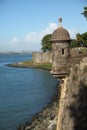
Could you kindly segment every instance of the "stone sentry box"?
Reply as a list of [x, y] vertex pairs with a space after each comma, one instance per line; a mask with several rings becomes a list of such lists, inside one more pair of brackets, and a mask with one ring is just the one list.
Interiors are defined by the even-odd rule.
[[69, 68], [68, 66], [68, 62], [70, 55], [70, 50], [69, 46], [71, 39], [68, 31], [64, 28], [63, 29], [62, 22], [62, 18], [59, 18], [59, 23], [60, 23], [58, 28], [53, 32], [52, 37], [50, 41], [52, 44], [53, 57], [52, 58], [52, 69], [50, 73], [55, 77], [59, 78], [63, 78], [68, 72], [69, 71], [68, 68]]

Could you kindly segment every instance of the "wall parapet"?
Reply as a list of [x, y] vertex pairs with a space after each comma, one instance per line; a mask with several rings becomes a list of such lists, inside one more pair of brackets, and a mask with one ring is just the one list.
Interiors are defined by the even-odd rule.
[[38, 64], [39, 62], [39, 64], [42, 63], [52, 63], [52, 52], [33, 52], [32, 54], [32, 58], [34, 62]]

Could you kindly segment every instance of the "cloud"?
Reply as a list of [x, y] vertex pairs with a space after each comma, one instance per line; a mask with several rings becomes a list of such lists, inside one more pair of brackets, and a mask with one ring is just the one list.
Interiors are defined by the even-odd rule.
[[54, 23], [50, 23], [48, 27], [40, 32], [39, 33], [33, 32], [31, 32], [27, 34], [26, 35], [24, 39], [25, 43], [26, 42], [32, 43], [37, 42], [35, 43], [39, 42], [40, 44], [40, 42], [44, 35], [45, 36], [47, 34], [51, 34], [57, 27], [58, 26]]
[[25, 35], [24, 39], [24, 43], [30, 44], [29, 45], [29, 47], [33, 49], [33, 50], [37, 49], [35, 50], [40, 50], [41, 48], [41, 40], [45, 35], [50, 34], [57, 28], [57, 24], [53, 23], [50, 23], [49, 26], [40, 32], [39, 33], [33, 32], [31, 32]]
[[[10, 41], [5, 41], [7, 42], [3, 41], [0, 41], [0, 43], [1, 49], [5, 48], [6, 51], [6, 49], [11, 50], [17, 50], [15, 51], [21, 50], [19, 51], [24, 50], [39, 51], [41, 50], [41, 40], [44, 36], [48, 34], [52, 34], [55, 29], [57, 29], [58, 25], [55, 23], [49, 23], [48, 27], [47, 27], [40, 32], [36, 33], [38, 32], [30, 32], [26, 34], [25, 35], [22, 39], [20, 39], [15, 36], [12, 37]], [[69, 32], [72, 39], [76, 37], [76, 33], [78, 33], [78, 32], [77, 30], [72, 28], [73, 29], [67, 29]]]
[[42, 37], [47, 34], [52, 34], [55, 29], [57, 28], [57, 24], [55, 23], [50, 23], [48, 27], [45, 29], [41, 31], [39, 35]]
[[35, 32], [31, 32], [27, 34], [26, 35], [24, 39], [24, 40], [27, 44], [28, 42], [32, 43], [36, 41], [39, 41], [39, 37], [37, 33]]
[[[31, 32], [27, 34], [26, 35], [24, 39], [24, 41], [28, 43], [39, 44], [41, 43], [41, 39], [46, 35], [48, 34], [52, 34], [55, 29], [57, 29], [57, 27], [58, 27], [56, 23], [50, 23], [49, 26], [40, 32], [39, 33], [33, 32]], [[72, 39], [76, 38], [76, 34], [79, 32], [77, 30], [72, 28], [73, 29], [67, 29], [69, 32]]]
[[76, 37], [76, 33], [77, 35], [78, 31], [77, 29], [72, 29], [74, 28], [68, 30], [72, 39], [75, 39]]
[[19, 43], [19, 39], [17, 37], [13, 37], [11, 40], [11, 43], [14, 44]]

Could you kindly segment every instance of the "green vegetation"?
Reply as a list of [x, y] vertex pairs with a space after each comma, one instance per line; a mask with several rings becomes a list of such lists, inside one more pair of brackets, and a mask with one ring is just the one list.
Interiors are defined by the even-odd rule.
[[52, 64], [50, 63], [45, 63], [41, 64], [38, 64], [37, 67], [39, 68], [51, 70], [52, 66]]
[[[79, 33], [76, 34], [76, 39], [73, 39], [70, 44], [71, 49], [72, 48], [77, 47], [87, 47], [87, 32], [85, 32], [81, 34]], [[41, 50], [42, 48], [43, 52], [50, 51], [52, 50], [52, 46], [50, 42], [51, 38], [51, 35], [53, 34], [47, 34], [47, 35], [43, 37], [41, 41], [42, 46]]]
[[75, 39], [71, 41], [70, 46], [71, 48], [78, 47], [79, 47], [79, 44], [78, 43]]
[[[28, 66], [32, 67], [34, 64], [33, 60], [29, 60], [27, 61], [21, 62], [21, 65]], [[19, 62], [19, 64], [20, 64], [20, 63]]]
[[41, 42], [42, 48], [40, 49], [44, 51], [43, 52], [49, 51], [53, 50], [52, 49], [50, 41], [51, 39], [51, 34], [49, 34], [45, 35], [42, 39]]
[[86, 18], [87, 21], [87, 7], [84, 7], [84, 12], [80, 13]]
[[76, 39], [72, 40], [70, 44], [70, 46], [71, 48], [76, 47], [87, 47], [87, 32], [81, 34], [79, 33], [76, 34]]
[[27, 61], [21, 62], [13, 64], [10, 64], [10, 66], [15, 67], [30, 68], [38, 68], [42, 69], [51, 70], [52, 66], [52, 64], [50, 63], [43, 63], [37, 64], [32, 61], [34, 60], [29, 60]]
[[29, 67], [39, 68], [44, 69], [48, 69], [49, 71], [52, 67], [52, 64], [50, 63], [43, 63], [37, 64], [32, 61], [34, 60], [28, 60], [30, 61], [25, 61], [21, 63], [21, 65]]

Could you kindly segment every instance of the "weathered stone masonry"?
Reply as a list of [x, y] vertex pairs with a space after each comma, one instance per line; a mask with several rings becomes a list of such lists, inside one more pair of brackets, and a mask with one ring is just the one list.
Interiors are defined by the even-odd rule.
[[70, 55], [70, 49], [69, 45], [71, 40], [70, 36], [68, 32], [64, 27], [63, 29], [62, 22], [62, 18], [59, 19], [60, 24], [58, 28], [53, 32], [52, 37], [50, 41], [52, 44], [53, 57], [52, 58], [52, 67], [51, 74], [56, 77], [64, 77], [64, 75], [68, 73], [68, 63], [67, 65]]
[[[52, 63], [52, 67], [51, 74], [61, 80], [60, 85], [61, 90], [59, 103], [57, 121], [57, 126], [56, 130], [86, 130], [87, 128], [87, 58], [84, 58], [81, 60], [81, 57], [84, 50], [84, 48], [79, 48], [71, 49], [70, 51], [69, 44], [71, 40], [71, 39], [67, 30], [63, 28], [61, 24], [62, 20], [61, 18], [60, 21], [60, 25], [57, 30], [56, 30], [53, 32], [51, 41], [52, 45], [52, 53], [33, 53], [33, 58], [36, 63], [41, 63], [48, 62]], [[80, 58], [81, 62], [80, 60], [77, 64], [72, 61], [77, 60], [77, 57], [78, 59]], [[72, 62], [70, 64], [69, 62], [70, 58]], [[50, 130], [53, 130], [51, 126]], [[72, 58], [74, 57], [75, 59]], [[87, 56], [87, 53], [86, 54]]]
[[[58, 113], [57, 130], [86, 130], [87, 128], [87, 58], [83, 58], [80, 62], [79, 64], [73, 64], [70, 70], [70, 72], [69, 76], [68, 76], [62, 80], [65, 81], [60, 84], [61, 86], [61, 91], [59, 104]], [[85, 69], [86, 66], [86, 71]]]
[[46, 53], [42, 52], [33, 52], [32, 54], [32, 58], [34, 62], [38, 64], [43, 63], [52, 63], [52, 52], [44, 52]]
[[[69, 44], [71, 40], [69, 35], [68, 31], [64, 29], [61, 24], [60, 25], [58, 29], [53, 32], [51, 41], [52, 43], [53, 56], [52, 63], [52, 67], [51, 74], [61, 80], [60, 84], [61, 90], [59, 103], [58, 114], [57, 126], [57, 130], [86, 130], [87, 128], [87, 58], [83, 58], [81, 62], [81, 55], [79, 52], [81, 51], [78, 51], [77, 56], [76, 58], [74, 54], [75, 50], [71, 50], [71, 53], [70, 52]], [[75, 63], [75, 60], [77, 60], [79, 59], [79, 63]], [[62, 19], [60, 19], [60, 23], [61, 21], [62, 23]], [[70, 58], [72, 62], [70, 64]], [[80, 48], [76, 49], [79, 50], [79, 49]], [[71, 58], [74, 57], [74, 59]], [[73, 54], [71, 55], [69, 54]], [[71, 66], [71, 70], [70, 68]], [[78, 59], [77, 58], [78, 56]]]

